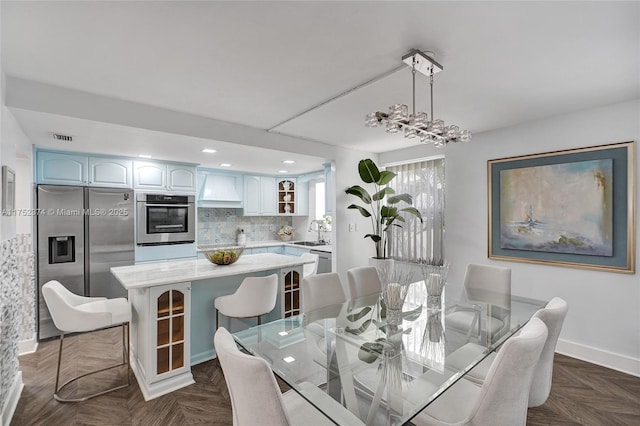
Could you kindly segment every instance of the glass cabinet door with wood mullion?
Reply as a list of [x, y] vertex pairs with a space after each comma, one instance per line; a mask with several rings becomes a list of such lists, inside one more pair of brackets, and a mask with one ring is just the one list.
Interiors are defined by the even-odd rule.
[[295, 195], [296, 193], [295, 189], [296, 183], [294, 178], [290, 178], [278, 181], [277, 186], [277, 194], [278, 210], [278, 214], [292, 215], [296, 213], [295, 200]]
[[288, 317], [300, 314], [300, 279], [301, 275], [299, 271], [290, 269], [283, 271], [284, 290], [283, 295], [283, 316]]
[[160, 376], [181, 369], [185, 366], [186, 351], [187, 323], [188, 319], [185, 316], [186, 307], [185, 304], [188, 303], [188, 293], [189, 287], [184, 286], [184, 288], [176, 289], [177, 288], [168, 289], [155, 298], [157, 306], [156, 315], [156, 346], [155, 350], [156, 360], [156, 364], [155, 375]]

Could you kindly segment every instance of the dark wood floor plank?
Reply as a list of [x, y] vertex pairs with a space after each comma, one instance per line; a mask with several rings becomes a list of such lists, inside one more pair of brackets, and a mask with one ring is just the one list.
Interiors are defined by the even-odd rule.
[[[192, 367], [195, 384], [147, 402], [143, 398], [134, 376], [130, 372], [131, 386], [81, 403], [59, 403], [53, 399], [58, 344], [58, 340], [41, 343], [35, 353], [19, 357], [25, 386], [11, 424], [12, 426], [33, 425], [85, 425], [160, 426], [207, 425], [224, 426], [232, 424], [232, 415], [228, 390], [217, 359]], [[553, 385], [549, 399], [543, 406], [528, 410], [527, 426], [571, 426], [576, 425], [601, 426], [640, 426], [640, 378], [628, 375], [561, 355], [555, 355]], [[65, 338], [63, 374], [67, 377], [78, 372], [84, 372], [99, 366], [107, 366], [119, 359], [121, 344], [121, 331], [116, 329]], [[125, 371], [120, 368], [80, 382], [78, 389], [83, 392], [105, 385], [106, 380], [124, 380]], [[288, 386], [279, 380], [280, 389], [286, 390]]]

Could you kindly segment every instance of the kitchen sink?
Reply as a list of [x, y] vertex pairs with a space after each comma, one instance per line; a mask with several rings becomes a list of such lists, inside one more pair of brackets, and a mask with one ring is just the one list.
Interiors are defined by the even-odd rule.
[[309, 246], [316, 246], [325, 245], [328, 243], [322, 242], [304, 241], [300, 241], [298, 242], [294, 242], [292, 243], [296, 245]]

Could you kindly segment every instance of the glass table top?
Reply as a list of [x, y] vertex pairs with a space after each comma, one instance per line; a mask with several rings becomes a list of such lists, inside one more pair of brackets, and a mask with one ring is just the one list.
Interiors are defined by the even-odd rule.
[[520, 329], [545, 302], [512, 296], [510, 309], [481, 304], [467, 305], [446, 305], [444, 296], [442, 309], [427, 309], [422, 285], [412, 284], [401, 312], [388, 309], [380, 296], [376, 294], [254, 327], [234, 334], [236, 341], [247, 351], [266, 360], [276, 375], [337, 424], [354, 424], [358, 420], [367, 425], [393, 425], [406, 423], [496, 348]]

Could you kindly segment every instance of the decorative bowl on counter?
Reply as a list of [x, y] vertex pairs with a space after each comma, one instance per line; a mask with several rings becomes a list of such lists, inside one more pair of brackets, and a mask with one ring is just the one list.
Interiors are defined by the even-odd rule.
[[243, 253], [245, 246], [237, 245], [217, 245], [213, 246], [200, 246], [199, 248], [205, 253], [205, 257], [212, 263], [219, 265], [230, 265], [237, 261]]

